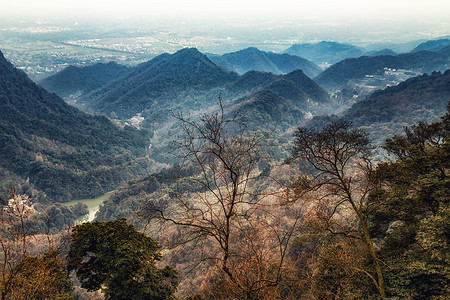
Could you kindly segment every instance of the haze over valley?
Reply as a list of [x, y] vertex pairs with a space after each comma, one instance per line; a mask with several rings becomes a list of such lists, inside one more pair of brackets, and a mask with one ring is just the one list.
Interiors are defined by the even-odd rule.
[[449, 223], [450, 21], [449, 1], [321, 1], [189, 1], [61, 1], [0, 0], [0, 271], [1, 299], [402, 299], [445, 299], [450, 293], [449, 258]]

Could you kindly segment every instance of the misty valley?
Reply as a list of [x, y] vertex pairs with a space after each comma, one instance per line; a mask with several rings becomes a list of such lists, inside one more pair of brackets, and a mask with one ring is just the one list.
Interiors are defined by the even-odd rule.
[[77, 29], [47, 26], [40, 32], [25, 26], [3, 30], [0, 57], [0, 258], [2, 299], [438, 299], [446, 299], [450, 293], [449, 131], [450, 127], [450, 42], [449, 36], [400, 44], [379, 43], [365, 47], [331, 41], [292, 43], [288, 38], [257, 43], [235, 28], [232, 37], [189, 38], [159, 28], [151, 33], [124, 31], [119, 34], [102, 29], [89, 39], [80, 25], [70, 25]]

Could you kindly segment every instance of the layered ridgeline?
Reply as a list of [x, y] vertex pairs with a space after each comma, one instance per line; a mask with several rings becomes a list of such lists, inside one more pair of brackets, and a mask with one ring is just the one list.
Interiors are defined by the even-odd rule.
[[379, 145], [383, 144], [386, 138], [395, 135], [402, 135], [404, 131], [404, 126], [411, 126], [423, 121], [428, 123], [439, 121], [441, 116], [445, 114], [450, 100], [450, 69], [443, 73], [439, 72], [434, 72], [429, 75], [425, 74], [411, 78], [395, 86], [377, 91], [365, 99], [353, 105], [341, 115], [323, 116], [315, 117], [309, 124], [309, 126], [318, 127], [338, 118], [342, 118], [352, 122], [354, 126], [365, 129], [370, 135], [372, 140]]
[[246, 116], [247, 122], [257, 130], [263, 122], [267, 127], [276, 128], [280, 132], [299, 124], [307, 117], [330, 111], [330, 96], [300, 69], [283, 75], [277, 75], [266, 72], [251, 71], [241, 75], [227, 70], [214, 64], [209, 58], [193, 48], [181, 50], [173, 54], [163, 54], [134, 68], [123, 76], [108, 83], [99, 89], [78, 98], [77, 104], [84, 104], [84, 109], [113, 118], [122, 123], [153, 130], [154, 135], [150, 141], [151, 157], [160, 162], [173, 163], [173, 157], [170, 153], [170, 142], [180, 129], [172, 115], [179, 112], [190, 115], [195, 118], [203, 113], [216, 110], [219, 96], [226, 104], [226, 113]]
[[414, 52], [396, 55], [386, 55], [370, 57], [366, 56], [346, 59], [333, 65], [314, 78], [317, 83], [323, 87], [333, 90], [357, 83], [361, 84], [365, 81], [370, 82], [370, 85], [375, 85], [379, 87], [386, 87], [386, 78], [390, 76], [406, 79], [419, 73], [430, 73], [434, 71], [444, 71], [450, 68], [450, 46], [436, 52], [428, 51], [424, 51]]
[[48, 92], [34, 83], [21, 71], [13, 67], [0, 52], [0, 122], [0, 177], [3, 196], [7, 189], [20, 182], [27, 191], [43, 201], [65, 201], [76, 198], [86, 198], [100, 195], [115, 188], [122, 182], [146, 172], [149, 168], [149, 160], [145, 158], [148, 140], [144, 133], [130, 127], [118, 128], [104, 117], [89, 116], [68, 105], [59, 97]]
[[411, 52], [428, 51], [439, 51], [449, 46], [450, 46], [450, 39], [446, 38], [448, 39], [443, 39], [431, 40], [424, 42], [420, 44], [412, 50], [411, 51]]
[[[261, 125], [277, 127], [279, 133], [281, 133], [291, 127], [298, 125], [307, 118], [312, 117], [312, 112], [315, 114], [328, 111], [331, 108], [330, 97], [327, 93], [311, 79], [300, 70], [297, 70], [285, 75], [275, 76], [272, 75], [270, 80], [264, 80], [263, 73], [250, 72], [241, 77], [243, 78], [248, 77], [252, 79], [259, 78], [262, 82], [255, 91], [230, 103], [230, 111], [237, 115], [242, 115], [246, 117], [248, 123], [257, 127]], [[238, 82], [242, 84], [243, 80]]]
[[[227, 71], [211, 62], [208, 58], [194, 48], [181, 50], [173, 54], [163, 54], [137, 67], [124, 77], [95, 91], [85, 98], [86, 106], [100, 113], [117, 115], [119, 119], [130, 118], [140, 113], [145, 117], [152, 116], [152, 122], [163, 122], [167, 116], [167, 110], [181, 105], [187, 105], [194, 109], [199, 109], [208, 104], [206, 98], [211, 98], [210, 101], [216, 101], [219, 94], [218, 88], [237, 79], [238, 74]], [[216, 89], [216, 91], [207, 96], [203, 94]]]
[[365, 50], [352, 45], [326, 41], [321, 42], [317, 43], [295, 44], [290, 47], [284, 51], [284, 53], [301, 57], [305, 58], [319, 65], [324, 64], [333, 64], [347, 58], [352, 58], [359, 57], [365, 54]]
[[215, 64], [229, 70], [242, 74], [243, 74], [249, 71], [256, 71], [269, 72], [275, 74], [283, 74], [291, 72], [300, 68], [308, 77], [314, 77], [322, 71], [317, 65], [310, 61], [301, 57], [287, 54], [279, 54], [271, 52], [265, 52], [252, 47], [235, 52], [219, 55], [207, 55]]
[[[289, 106], [302, 111], [301, 117], [308, 112], [315, 113], [322, 110], [331, 97], [301, 70], [296, 70], [284, 75], [276, 75], [272, 73], [252, 71], [239, 75], [214, 64], [209, 58], [193, 48], [181, 50], [173, 54], [163, 54], [149, 61], [134, 68], [120, 78], [112, 80], [99, 89], [78, 98], [78, 103], [83, 103], [86, 109], [133, 124], [139, 127], [160, 128], [171, 121], [170, 110], [185, 112], [196, 112], [209, 109], [217, 104], [219, 95], [225, 101], [230, 101], [229, 110], [233, 111], [235, 105], [250, 99], [259, 99], [258, 95], [265, 95], [264, 99], [278, 103], [281, 97], [286, 100]], [[52, 84], [57, 86], [60, 81], [65, 82], [65, 73], [61, 72], [51, 78]], [[265, 120], [276, 122], [282, 119], [282, 111], [277, 112], [271, 107], [273, 118]], [[301, 118], [297, 120], [288, 117], [284, 122], [289, 121], [290, 126], [297, 125]], [[258, 93], [269, 89], [272, 93]], [[99, 70], [98, 67], [90, 70]]]
[[101, 63], [90, 66], [82, 67], [70, 66], [58, 73], [42, 80], [38, 83], [43, 87], [49, 91], [55, 93], [63, 98], [67, 98], [71, 97], [74, 98], [83, 94], [86, 94], [103, 86], [108, 82], [126, 74], [129, 68], [114, 62], [111, 62], [106, 64]]

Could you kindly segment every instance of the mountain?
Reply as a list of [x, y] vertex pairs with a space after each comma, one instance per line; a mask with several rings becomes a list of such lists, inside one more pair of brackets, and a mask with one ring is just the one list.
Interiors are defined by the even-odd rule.
[[434, 72], [430, 75], [426, 74], [408, 79], [396, 86], [387, 88], [376, 92], [367, 98], [353, 105], [343, 116], [344, 118], [352, 121], [355, 126], [362, 127], [368, 130], [374, 139], [383, 142], [385, 138], [397, 134], [403, 134], [403, 126], [409, 126], [422, 122], [434, 122], [439, 120], [440, 116], [445, 114], [447, 105], [450, 100], [450, 69], [444, 73], [438, 72]]
[[306, 111], [298, 106], [291, 99], [280, 96], [277, 92], [269, 89], [265, 89], [257, 92], [248, 97], [241, 99], [229, 109], [229, 114], [237, 114], [244, 117], [247, 125], [251, 128], [257, 128], [264, 124], [263, 127], [267, 130], [273, 126], [279, 129], [283, 132], [289, 128], [297, 125], [304, 120]]
[[300, 57], [287, 54], [280, 54], [261, 51], [253, 47], [252, 47], [235, 52], [224, 54], [220, 56], [208, 56], [212, 61], [219, 66], [237, 73], [242, 74], [252, 70], [266, 72], [270, 72], [274, 74], [281, 74], [288, 73], [297, 69], [302, 69], [308, 76], [313, 77], [320, 73], [320, 68], [312, 62]]
[[269, 90], [284, 98], [305, 111], [320, 110], [319, 105], [329, 101], [329, 95], [301, 70], [296, 70], [284, 75], [276, 75], [268, 72], [250, 71], [242, 75], [228, 71], [216, 65], [207, 57], [195, 49], [184, 49], [172, 55], [164, 54], [140, 66], [120, 79], [92, 93], [87, 102], [87, 106], [97, 112], [111, 115], [113, 113], [121, 120], [135, 117], [143, 118], [142, 126], [156, 129], [160, 128], [169, 121], [170, 109], [178, 111], [191, 112], [197, 112], [203, 109], [207, 109], [216, 104], [217, 99], [220, 95], [224, 101], [234, 101], [238, 99], [247, 99], [264, 90]]
[[338, 43], [334, 42], [323, 41], [318, 43], [295, 44], [290, 47], [283, 52], [285, 53], [298, 56], [303, 57], [319, 65], [322, 64], [333, 64], [344, 59], [349, 58], [358, 57], [364, 54], [364, 50], [352, 45]]
[[50, 92], [54, 92], [61, 97], [66, 98], [79, 94], [78, 97], [84, 94], [86, 94], [103, 86], [108, 82], [118, 78], [127, 73], [129, 69], [126, 67], [113, 62], [111, 62], [106, 64], [100, 63], [90, 66], [82, 67], [70, 66], [61, 71], [56, 74], [46, 78], [40, 81], [39, 84]]
[[420, 44], [415, 48], [410, 52], [428, 51], [439, 51], [449, 46], [450, 46], [450, 39], [440, 39], [436, 40], [432, 40], [424, 42]]
[[300, 108], [305, 109], [312, 102], [324, 104], [329, 100], [329, 95], [312, 80], [308, 77], [300, 70], [295, 71], [280, 77], [268, 84], [263, 86], [262, 90], [269, 90], [286, 99], [290, 100]]
[[365, 45], [369, 51], [375, 51], [383, 49], [390, 49], [396, 53], [405, 53], [409, 52], [416, 47], [421, 43], [425, 42], [427, 40], [421, 39], [419, 40], [414, 40], [406, 42], [401, 43], [383, 42], [377, 42], [373, 44], [369, 45]]
[[305, 73], [300, 70], [296, 70], [285, 75], [282, 77], [285, 79], [293, 82], [299, 87], [314, 101], [320, 103], [326, 103], [329, 99], [329, 94], [322, 88], [313, 80], [311, 78], [307, 77]]
[[91, 93], [86, 99], [86, 105], [95, 111], [103, 113], [110, 113], [114, 111], [120, 118], [130, 118], [139, 113], [146, 111], [161, 109], [167, 109], [185, 100], [185, 94], [201, 92], [222, 86], [237, 79], [237, 74], [226, 70], [216, 65], [196, 49], [190, 48], [181, 50], [171, 55], [165, 53], [138, 67], [126, 76]]
[[[77, 103], [84, 104], [85, 108], [95, 113], [110, 116], [118, 122], [152, 130], [154, 135], [150, 140], [152, 158], [162, 163], [173, 163], [173, 157], [168, 157], [171, 137], [179, 131], [176, 121], [172, 116], [172, 111], [190, 114], [195, 117], [206, 111], [211, 111], [215, 106], [219, 97], [225, 102], [233, 106], [252, 98], [254, 102], [262, 97], [267, 105], [270, 97], [274, 97], [273, 101], [279, 101], [278, 97], [282, 99], [283, 105], [278, 107], [290, 107], [295, 111], [302, 111], [294, 117], [286, 115], [284, 128], [295, 125], [307, 113], [323, 112], [325, 105], [330, 99], [329, 95], [301, 70], [296, 70], [283, 75], [276, 75], [268, 72], [252, 71], [239, 75], [214, 64], [211, 60], [196, 49], [182, 49], [174, 54], [164, 54], [157, 57], [132, 69], [125, 75], [108, 83], [102, 87], [80, 98]], [[282, 119], [287, 109], [279, 110], [279, 116], [270, 114], [271, 118], [265, 121], [275, 123]], [[251, 114], [255, 113], [256, 108], [266, 109], [265, 105], [253, 106]], [[236, 111], [239, 115], [242, 111]]]
[[227, 89], [237, 92], [240, 91], [251, 91], [255, 89], [258, 89], [276, 80], [281, 76], [272, 74], [274, 73], [256, 71], [250, 71], [238, 77], [239, 78], [227, 86]]
[[[344, 86], [350, 81], [361, 80], [365, 78], [377, 75], [381, 77], [387, 73], [392, 73], [392, 69], [405, 75], [412, 74], [416, 74], [412, 71], [423, 73], [427, 72], [430, 73], [434, 71], [444, 71], [450, 68], [450, 46], [436, 52], [424, 51], [394, 55], [387, 55], [371, 57], [365, 56], [347, 59], [333, 65], [314, 78], [317, 83], [323, 87], [330, 89], [335, 89]], [[380, 78], [381, 82], [384, 79]], [[384, 87], [387, 85], [384, 82]]]
[[0, 121], [0, 185], [3, 191], [20, 183], [30, 191], [34, 197], [43, 201], [67, 201], [72, 199], [89, 198], [100, 195], [115, 188], [121, 183], [147, 171], [149, 167], [149, 160], [145, 158], [148, 138], [145, 133], [129, 127], [121, 129], [117, 127], [104, 117], [87, 115], [68, 105], [59, 97], [48, 92], [34, 83], [21, 71], [13, 67], [0, 52]]
[[374, 56], [391, 55], [396, 55], [397, 53], [390, 49], [383, 49], [379, 50], [369, 51], [363, 54], [366, 56]]
[[[296, 126], [305, 119], [306, 115], [312, 112], [317, 113], [326, 111], [325, 107], [330, 105], [330, 95], [319, 86], [311, 79], [304, 74], [302, 70], [296, 70], [288, 74], [275, 76], [269, 81], [262, 85], [252, 93], [235, 100], [231, 101], [229, 111], [239, 115], [244, 116], [249, 124], [257, 127], [262, 125], [267, 126], [276, 126], [282, 132], [294, 126]], [[258, 78], [262, 77], [254, 76]]]

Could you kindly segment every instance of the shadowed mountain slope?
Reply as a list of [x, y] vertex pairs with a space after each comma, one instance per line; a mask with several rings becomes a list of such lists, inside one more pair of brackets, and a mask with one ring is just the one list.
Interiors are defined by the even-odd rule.
[[104, 117], [89, 116], [68, 105], [60, 98], [54, 94], [50, 94], [30, 80], [23, 72], [14, 68], [3, 56], [0, 51], [0, 119], [0, 167], [1, 173], [0, 184], [3, 189], [11, 187], [7, 177], [18, 179], [16, 183], [23, 182], [40, 191], [40, 198], [50, 200], [66, 201], [75, 198], [82, 198], [100, 195], [116, 187], [122, 182], [144, 172], [149, 166], [147, 159], [136, 159], [144, 156], [147, 143], [144, 134], [132, 128], [119, 129]]
[[111, 62], [107, 64], [100, 63], [91, 66], [83, 67], [70, 66], [58, 73], [40, 81], [39, 84], [50, 92], [54, 92], [61, 97], [66, 98], [72, 95], [80, 94], [85, 94], [101, 87], [107, 83], [122, 76], [128, 72], [129, 68], [118, 64], [114, 62]]
[[121, 117], [129, 118], [138, 113], [155, 106], [161, 107], [164, 106], [170, 107], [173, 101], [181, 101], [179, 98], [181, 94], [185, 94], [193, 91], [203, 91], [222, 86], [237, 79], [238, 75], [232, 72], [224, 70], [213, 63], [204, 55], [194, 48], [190, 48], [181, 50], [172, 55], [164, 54], [140, 66], [134, 70], [127, 76], [94, 92], [88, 96], [86, 101], [88, 106], [98, 112], [107, 113], [114, 111]]

